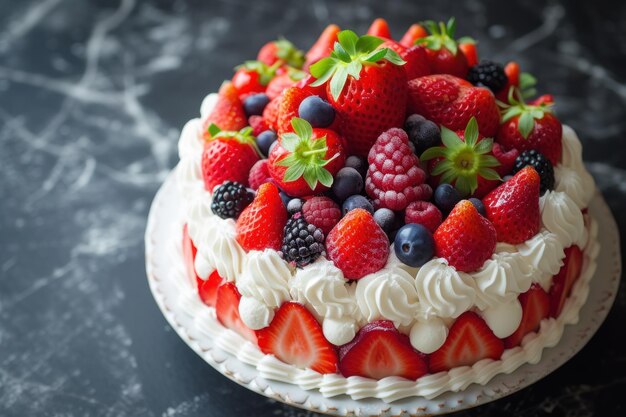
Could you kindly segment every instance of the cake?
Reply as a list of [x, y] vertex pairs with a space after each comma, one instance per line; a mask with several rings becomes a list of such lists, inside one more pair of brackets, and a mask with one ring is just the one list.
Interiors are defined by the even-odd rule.
[[498, 373], [510, 373], [526, 362], [538, 363], [543, 349], [558, 344], [565, 325], [576, 321], [587, 294], [597, 252], [597, 227], [587, 210], [596, 188], [582, 162], [582, 146], [574, 131], [554, 116], [552, 95], [535, 96], [534, 78], [512, 61], [505, 65], [478, 58], [476, 45], [470, 38], [455, 39], [455, 22], [413, 24], [399, 42], [392, 39], [386, 21], [377, 18], [364, 37], [330, 24], [306, 54], [284, 38], [264, 44], [256, 59], [237, 66], [233, 77], [203, 100], [199, 118], [191, 119], [182, 129], [176, 173], [184, 220], [174, 235], [187, 265], [183, 277], [203, 302], [206, 332], [240, 360], [256, 367], [262, 377], [289, 383], [330, 396], [347, 394], [356, 399], [374, 397], [388, 402], [411, 396], [435, 397], [445, 392], [462, 390], [472, 383], [485, 384]]

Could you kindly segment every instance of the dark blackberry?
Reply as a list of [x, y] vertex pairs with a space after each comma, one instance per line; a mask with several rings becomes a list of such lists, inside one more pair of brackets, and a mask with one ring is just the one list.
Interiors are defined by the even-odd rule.
[[475, 85], [486, 87], [495, 93], [499, 92], [505, 87], [508, 82], [508, 79], [501, 64], [485, 60], [470, 68], [467, 77], [468, 81]]
[[321, 255], [325, 255], [324, 236], [322, 230], [309, 223], [303, 218], [301, 213], [296, 213], [293, 217], [288, 220], [285, 226], [284, 231], [283, 243], [281, 249], [283, 258], [290, 263], [294, 263], [299, 267], [305, 266], [313, 262]]
[[549, 160], [541, 153], [535, 150], [525, 150], [516, 158], [514, 166], [513, 172], [516, 173], [525, 167], [529, 165], [533, 166], [539, 175], [540, 177], [540, 194], [543, 195], [546, 191], [554, 188], [555, 180], [553, 167]]
[[215, 214], [224, 219], [231, 218], [236, 219], [241, 213], [252, 201], [254, 197], [252, 193], [243, 185], [239, 183], [230, 181], [226, 181], [215, 189], [211, 205], [211, 209]]

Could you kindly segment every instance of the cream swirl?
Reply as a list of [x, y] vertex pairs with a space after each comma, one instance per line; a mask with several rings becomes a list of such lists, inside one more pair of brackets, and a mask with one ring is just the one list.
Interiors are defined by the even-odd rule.
[[278, 307], [284, 302], [290, 300], [289, 289], [289, 281], [292, 275], [288, 265], [275, 250], [267, 249], [263, 251], [252, 251], [247, 253], [245, 264], [242, 272], [237, 281], [237, 286], [242, 296], [251, 297], [256, 299], [265, 305], [272, 308]]
[[529, 240], [517, 246], [520, 255], [536, 269], [538, 273], [534, 274], [533, 279], [541, 285], [547, 292], [551, 283], [552, 276], [557, 274], [563, 264], [564, 252], [563, 246], [560, 242], [557, 235], [546, 230], [542, 230]]
[[[217, 270], [221, 277], [228, 281], [235, 281], [241, 273], [243, 264], [246, 254], [236, 240], [235, 233], [235, 222], [231, 219], [225, 220], [215, 216], [205, 217], [203, 223], [204, 227], [196, 228], [199, 230], [194, 241], [198, 249], [196, 257], [196, 268], [199, 274], [198, 266], [203, 264], [208, 265]], [[190, 227], [190, 235], [192, 229], [197, 229]]]
[[498, 338], [504, 338], [509, 336], [514, 333], [519, 326], [522, 318], [523, 311], [520, 303], [517, 298], [504, 303], [488, 307], [488, 308], [481, 312], [481, 314], [486, 323]]
[[419, 305], [417, 292], [415, 288], [415, 280], [405, 270], [395, 267], [390, 267], [368, 275], [357, 281], [355, 296], [358, 308], [365, 319], [369, 322], [378, 319], [385, 319], [393, 321], [396, 327], [411, 324]]
[[425, 319], [435, 316], [446, 318], [455, 318], [472, 307], [475, 301], [476, 292], [472, 277], [449, 266], [446, 260], [442, 258], [435, 258], [423, 265], [418, 272], [415, 282], [420, 305], [420, 315]]
[[516, 253], [508, 251], [501, 251], [493, 254], [491, 258], [485, 262], [481, 269], [471, 274], [475, 281], [477, 289], [477, 296], [476, 303], [481, 310], [501, 304], [510, 302], [518, 297], [519, 294], [528, 290], [532, 282], [533, 268], [523, 259]]
[[442, 319], [435, 317], [433, 317], [424, 321], [417, 321], [410, 330], [410, 344], [417, 350], [425, 354], [429, 354], [440, 348], [444, 343], [448, 334], [448, 328]]
[[201, 104], [200, 111], [200, 112], [202, 119], [205, 119], [213, 110], [217, 102], [218, 98], [218, 94], [216, 93], [209, 93], [203, 100]]
[[239, 305], [239, 312], [241, 319], [246, 326], [253, 330], [258, 330], [267, 327], [271, 322], [274, 316], [274, 309], [269, 307], [254, 297], [242, 296]]
[[577, 205], [566, 193], [548, 190], [540, 199], [540, 206], [542, 222], [545, 228], [556, 235], [564, 248], [574, 244], [584, 248], [587, 238], [587, 231], [584, 224], [584, 219], [581, 211]]
[[593, 197], [595, 189], [595, 183], [593, 178], [585, 168], [582, 157], [582, 146], [575, 132], [568, 126], [564, 124], [562, 139], [562, 164], [555, 166], [555, 180], [556, 190], [566, 192], [576, 203], [581, 209], [586, 208]]

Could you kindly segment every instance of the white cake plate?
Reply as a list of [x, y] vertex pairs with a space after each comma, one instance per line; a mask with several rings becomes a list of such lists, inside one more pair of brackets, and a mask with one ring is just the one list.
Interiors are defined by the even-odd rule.
[[205, 321], [208, 310], [215, 321], [213, 310], [205, 306], [191, 289], [193, 285], [182, 274], [184, 267], [180, 245], [183, 221], [180, 198], [176, 184], [176, 176], [171, 173], [156, 195], [150, 211], [145, 238], [147, 276], [152, 293], [165, 318], [183, 340], [208, 363], [228, 378], [249, 389], [270, 398], [301, 408], [320, 413], [338, 416], [413, 416], [440, 415], [473, 407], [504, 397], [532, 384], [549, 374], [565, 363], [584, 347], [604, 321], [616, 297], [621, 275], [621, 262], [618, 229], [614, 219], [601, 194], [597, 193], [590, 205], [590, 213], [598, 223], [598, 237], [601, 247], [597, 260], [597, 269], [593, 278], [587, 301], [580, 312], [580, 319], [577, 324], [566, 326], [561, 340], [557, 346], [545, 349], [539, 364], [524, 364], [511, 374], [500, 374], [484, 385], [473, 384], [459, 392], [448, 392], [433, 399], [418, 397], [407, 398], [390, 403], [377, 399], [352, 400], [348, 395], [326, 398], [317, 390], [303, 390], [298, 386], [262, 378], [256, 368], [241, 361], [229, 354], [227, 346], [217, 346], [210, 334], [198, 331], [196, 318], [200, 311]]

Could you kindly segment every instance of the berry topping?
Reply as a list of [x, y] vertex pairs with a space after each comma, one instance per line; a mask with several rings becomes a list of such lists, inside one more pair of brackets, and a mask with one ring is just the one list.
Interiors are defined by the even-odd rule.
[[525, 167], [530, 165], [536, 170], [540, 177], [540, 195], [542, 195], [548, 190], [553, 190], [555, 182], [554, 170], [552, 165], [548, 159], [542, 154], [535, 150], [528, 150], [522, 152], [515, 161], [515, 164], [513, 168], [513, 173], [516, 173]]
[[204, 139], [210, 138], [209, 127], [214, 124], [223, 130], [230, 131], [238, 131], [246, 127], [247, 123], [244, 111], [236, 89], [231, 82], [226, 81], [221, 85], [216, 103], [212, 111], [203, 122]]
[[308, 96], [299, 104], [298, 113], [299, 117], [305, 119], [314, 127], [327, 127], [331, 125], [335, 118], [335, 110], [329, 103], [318, 96]]
[[279, 60], [281, 64], [285, 64], [297, 68], [301, 68], [304, 62], [304, 53], [293, 45], [291, 42], [286, 39], [282, 38], [277, 40], [266, 43], [259, 51], [257, 56], [257, 60], [262, 62], [269, 66], [273, 65]]
[[430, 196], [432, 191], [428, 185], [424, 183], [426, 175], [419, 165], [419, 158], [410, 150], [407, 133], [398, 128], [393, 128], [381, 134], [370, 151], [368, 157], [369, 167], [366, 179], [366, 192], [374, 201], [374, 206], [378, 208], [382, 207], [397, 211], [405, 209], [409, 203], [419, 200], [427, 200]]
[[578, 278], [581, 271], [583, 259], [583, 254], [581, 250], [578, 246], [571, 246], [565, 249], [565, 255], [564, 264], [559, 271], [553, 278], [552, 285], [549, 291], [550, 305], [549, 313], [550, 317], [558, 317], [561, 313], [567, 299], [575, 282]]
[[489, 220], [478, 213], [475, 207], [467, 200], [461, 200], [454, 208], [447, 218], [437, 229], [434, 234], [436, 256], [447, 259], [449, 265], [463, 272], [469, 272], [479, 269], [494, 252], [496, 244], [496, 230]]
[[243, 107], [247, 117], [254, 116], [258, 116], [262, 115], [263, 111], [269, 102], [270, 100], [266, 94], [262, 93], [253, 94], [246, 97], [243, 102]]
[[533, 167], [527, 166], [517, 173], [510, 179], [488, 194], [483, 200], [487, 213], [487, 217], [493, 224], [497, 232], [498, 241], [513, 244], [522, 243], [539, 232], [541, 223], [539, 203], [540, 178], [537, 172]]
[[312, 93], [306, 89], [295, 86], [287, 89], [284, 92], [280, 97], [281, 100], [278, 108], [277, 125], [277, 132], [280, 137], [284, 133], [294, 131], [292, 123], [293, 118], [298, 117], [300, 103], [306, 98], [312, 95]]
[[435, 189], [433, 199], [436, 206], [440, 209], [443, 214], [447, 215], [455, 206], [461, 199], [458, 191], [451, 184], [442, 183]]
[[256, 332], [258, 339], [258, 346], [263, 353], [273, 355], [283, 362], [302, 368], [309, 368], [322, 374], [337, 373], [337, 355], [333, 346], [324, 338], [322, 328], [313, 315], [303, 306], [294, 302], [286, 302], [277, 310], [273, 319], [269, 326]]
[[504, 339], [505, 348], [511, 348], [520, 345], [525, 335], [538, 329], [541, 321], [548, 316], [550, 305], [550, 300], [548, 294], [537, 284], [533, 284], [528, 291], [520, 295], [518, 298], [522, 308], [522, 316], [520, 324], [514, 333]]
[[246, 189], [245, 185], [235, 182], [227, 181], [218, 186], [214, 191], [211, 206], [211, 211], [223, 219], [230, 218], [236, 219], [247, 206], [252, 202], [254, 195]]
[[282, 96], [278, 96], [270, 101], [263, 111], [263, 119], [266, 125], [269, 129], [276, 130], [278, 125], [278, 119], [279, 107], [282, 100]]
[[484, 60], [478, 64], [470, 68], [467, 76], [467, 80], [476, 86], [489, 88], [494, 94], [502, 90], [506, 86], [508, 79], [504, 71], [504, 67], [498, 63], [486, 60]]
[[412, 223], [422, 225], [432, 233], [433, 233], [442, 222], [442, 213], [433, 203], [425, 201], [416, 201], [407, 206], [404, 219], [406, 224]]
[[265, 156], [269, 155], [270, 148], [273, 143], [276, 142], [277, 138], [276, 133], [271, 130], [265, 130], [258, 135], [256, 139], [257, 146], [262, 154]]
[[415, 44], [418, 39], [428, 36], [428, 33], [425, 28], [421, 25], [416, 23], [411, 25], [400, 40], [400, 44], [404, 46], [409, 47]]
[[216, 316], [222, 325], [236, 332], [256, 345], [257, 339], [255, 332], [246, 326], [241, 319], [239, 312], [239, 305], [241, 296], [235, 284], [231, 282], [226, 282], [217, 289], [216, 302]]
[[256, 196], [252, 203], [242, 212], [237, 221], [236, 228], [236, 237], [237, 241], [245, 251], [258, 250], [262, 250], [269, 248], [276, 250], [280, 249], [282, 241], [283, 230], [288, 218], [287, 211], [276, 186], [270, 183], [265, 183], [260, 186]]
[[320, 196], [316, 196], [306, 201], [302, 207], [302, 212], [305, 219], [308, 223], [312, 224], [321, 229], [324, 235], [328, 235], [334, 226], [338, 223], [342, 216], [340, 207], [331, 198]]
[[315, 261], [321, 255], [325, 255], [324, 246], [324, 235], [321, 229], [312, 224], [310, 224], [303, 218], [301, 214], [296, 214], [288, 220], [285, 226], [283, 242], [281, 250], [283, 258], [288, 262], [293, 263], [299, 267], [303, 267]]
[[340, 28], [334, 24], [330, 24], [323, 31], [318, 39], [305, 55], [306, 60], [304, 66], [306, 70], [313, 64], [330, 55], [333, 50], [334, 45], [338, 38], [338, 33], [340, 32]]
[[389, 235], [394, 229], [396, 225], [396, 217], [395, 212], [389, 209], [385, 208], [380, 208], [374, 212], [373, 216], [376, 223], [380, 226], [383, 231]]
[[416, 155], [420, 155], [427, 149], [439, 145], [441, 142], [441, 132], [439, 127], [433, 122], [416, 113], [408, 117], [405, 122], [404, 128], [408, 135], [409, 139], [414, 144]]
[[286, 208], [287, 207], [288, 214], [293, 216], [293, 215], [302, 210], [304, 202], [302, 199], [298, 198], [294, 198], [288, 201]]
[[468, 71], [468, 65], [466, 57], [458, 48], [458, 43], [467, 43], [474, 42], [469, 38], [465, 37], [458, 40], [454, 40], [456, 29], [456, 23], [453, 17], [447, 23], [443, 22], [425, 21], [424, 25], [431, 35], [416, 40], [416, 44], [425, 46], [427, 49], [431, 73], [436, 74], [450, 74], [464, 79]]
[[338, 171], [332, 186], [332, 190], [334, 195], [338, 201], [342, 202], [350, 196], [360, 194], [363, 189], [364, 184], [363, 179], [359, 172], [353, 168], [345, 167]]
[[466, 312], [457, 318], [450, 328], [448, 336], [443, 346], [431, 354], [429, 358], [430, 371], [433, 373], [449, 370], [456, 367], [472, 365], [480, 360], [488, 358], [495, 360], [500, 358], [504, 350], [503, 342], [495, 336], [491, 330], [483, 320], [475, 312]]
[[380, 320], [368, 324], [361, 328], [353, 341], [340, 347], [339, 354], [340, 360], [339, 367], [340, 371], [345, 377], [358, 376], [377, 379], [394, 376], [415, 380], [427, 373], [428, 367], [425, 357], [413, 349], [407, 336], [399, 332], [390, 321]]
[[277, 74], [269, 83], [265, 92], [270, 99], [273, 99], [279, 96], [287, 89], [296, 85], [299, 81], [303, 79], [307, 76], [306, 72], [295, 69], [291, 67], [284, 67], [285, 71], [281, 74]]
[[343, 202], [342, 207], [342, 212], [345, 216], [349, 212], [353, 210], [358, 208], [363, 209], [373, 214], [374, 212], [374, 208], [371, 202], [365, 197], [361, 195], [354, 195], [349, 197]]
[[389, 241], [385, 233], [374, 220], [371, 213], [358, 207], [345, 215], [326, 237], [326, 244], [328, 257], [344, 274], [347, 279], [359, 279], [384, 267], [387, 261], [389, 253]]
[[430, 260], [433, 256], [435, 251], [435, 246], [432, 233], [425, 227], [420, 224], [406, 224], [397, 231], [394, 242], [394, 251], [399, 260], [405, 264], [412, 267], [420, 267]]
[[387, 39], [391, 39], [391, 33], [388, 24], [385, 19], [381, 18], [376, 18], [372, 23], [367, 31], [367, 35], [385, 38]]
[[246, 61], [245, 63], [236, 67], [236, 71], [232, 79], [232, 83], [241, 99], [245, 98], [249, 95], [264, 92], [271, 79], [275, 76], [276, 70], [276, 66], [269, 66], [262, 62], [258, 61]]
[[263, 184], [272, 180], [269, 172], [267, 159], [263, 159], [256, 162], [252, 167], [249, 174], [248, 179], [249, 187], [256, 191]]
[[476, 198], [470, 198], [468, 199], [476, 209], [482, 216], [486, 217], [486, 209], [483, 203], [480, 199]]
[[346, 159], [345, 166], [347, 167], [354, 168], [360, 174], [362, 178], [365, 178], [367, 173], [368, 167], [367, 161], [365, 159], [355, 155], [351, 155]]
[[256, 137], [266, 130], [268, 130], [268, 126], [262, 116], [257, 115], [253, 115], [248, 118], [248, 123], [252, 129], [252, 135]]

